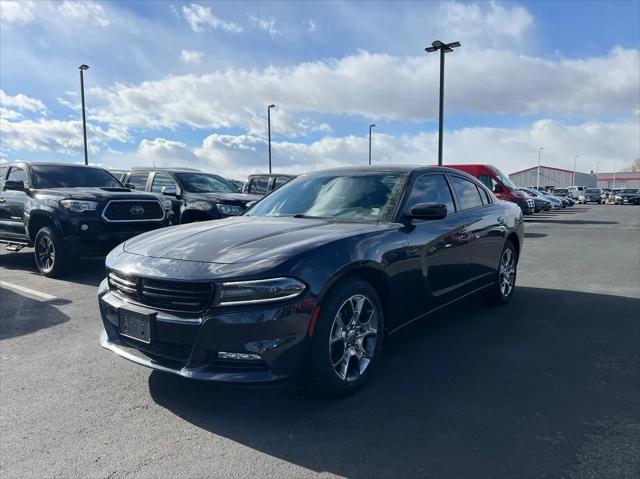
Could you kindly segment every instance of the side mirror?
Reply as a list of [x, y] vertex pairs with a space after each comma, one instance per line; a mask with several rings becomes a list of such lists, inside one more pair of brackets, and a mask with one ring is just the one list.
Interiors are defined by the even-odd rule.
[[255, 205], [258, 202], [254, 200], [255, 201], [250, 201], [246, 204], [245, 208], [248, 209]]
[[6, 180], [4, 184], [4, 190], [22, 191], [26, 191], [26, 189], [23, 180], [17, 181]]
[[434, 203], [420, 203], [422, 204], [417, 204], [412, 207], [408, 215], [411, 218], [431, 220], [440, 219], [445, 218], [447, 214], [447, 209], [446, 205], [442, 204]]
[[125, 187], [129, 189], [134, 189], [136, 188], [134, 184], [130, 183], [125, 183]]
[[503, 191], [502, 185], [496, 184], [493, 189], [493, 193], [502, 193]]
[[164, 187], [163, 187], [161, 191], [163, 195], [172, 196], [177, 196], [177, 192], [176, 187], [175, 185], [169, 185]]

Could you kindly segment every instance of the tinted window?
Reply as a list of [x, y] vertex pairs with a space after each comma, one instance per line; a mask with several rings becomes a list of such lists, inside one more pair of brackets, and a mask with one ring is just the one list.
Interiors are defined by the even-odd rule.
[[408, 209], [419, 203], [432, 203], [445, 204], [449, 213], [455, 211], [453, 199], [448, 185], [443, 175], [422, 175], [414, 182], [408, 202]]
[[145, 191], [148, 176], [148, 172], [141, 172], [139, 173], [133, 173], [128, 177], [127, 183], [134, 185], [136, 190], [140, 190]]
[[172, 186], [177, 189], [177, 185], [173, 178], [169, 174], [162, 172], [156, 172], [154, 176], [151, 188], [151, 191], [161, 193], [164, 187]]
[[200, 173], [177, 173], [176, 175], [182, 183], [187, 191], [198, 193], [213, 193], [217, 192], [226, 193], [236, 193], [238, 190], [235, 185], [221, 177], [216, 175]]
[[267, 177], [253, 177], [250, 182], [248, 193], [252, 194], [263, 195], [267, 193], [269, 178]]
[[33, 179], [36, 188], [57, 188], [80, 187], [115, 188], [122, 187], [122, 184], [112, 175], [104, 169], [91, 167], [68, 165], [32, 165]]
[[295, 178], [260, 201], [247, 214], [251, 216], [306, 216], [351, 221], [389, 221], [394, 211], [403, 190], [406, 176], [402, 174], [373, 173], [359, 174], [338, 173]]
[[483, 204], [488, 205], [486, 204], [491, 204], [491, 201], [488, 192], [482, 188], [476, 185], [477, 188], [480, 193], [481, 199], [483, 203]]
[[24, 183], [28, 182], [27, 181], [26, 174], [24, 170], [22, 168], [12, 167], [9, 172], [9, 174], [7, 178], [7, 180], [12, 181], [21, 181]]
[[0, 167], [0, 181], [3, 180], [8, 168], [6, 167]]
[[496, 180], [489, 176], [485, 175], [481, 175], [480, 174], [479, 179], [488, 189], [494, 193], [500, 192], [501, 188], [495, 188], [500, 185], [499, 184]]
[[452, 176], [451, 179], [454, 190], [459, 201], [460, 209], [465, 210], [482, 206], [482, 201], [476, 185], [470, 181], [456, 176]]
[[274, 183], [273, 190], [277, 189], [288, 182], [289, 180], [290, 182], [290, 178], [286, 177], [276, 177]]

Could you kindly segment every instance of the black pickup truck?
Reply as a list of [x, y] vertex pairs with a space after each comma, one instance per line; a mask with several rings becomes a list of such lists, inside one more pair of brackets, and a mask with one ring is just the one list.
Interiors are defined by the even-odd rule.
[[17, 251], [25, 247], [34, 247], [36, 263], [41, 273], [48, 276], [57, 276], [63, 273], [76, 256], [104, 256], [117, 244], [141, 233], [170, 224], [172, 220], [171, 202], [149, 193], [135, 192], [126, 187], [109, 172], [98, 167], [65, 164], [17, 162], [0, 166], [0, 243], [6, 243], [8, 250]]
[[123, 182], [129, 187], [133, 187], [137, 190], [151, 192], [164, 195], [165, 199], [171, 200], [176, 221], [182, 224], [198, 221], [220, 219], [242, 214], [251, 202], [259, 200], [262, 196], [241, 193], [232, 182], [220, 176], [203, 172], [196, 169], [184, 168], [135, 168], [122, 175]]

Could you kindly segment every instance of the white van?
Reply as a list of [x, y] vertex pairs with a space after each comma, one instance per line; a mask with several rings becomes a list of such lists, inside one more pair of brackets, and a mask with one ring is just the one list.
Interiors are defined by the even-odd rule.
[[567, 188], [572, 199], [578, 200], [580, 196], [584, 197], [584, 194], [587, 188], [588, 187], [582, 186], [570, 186]]

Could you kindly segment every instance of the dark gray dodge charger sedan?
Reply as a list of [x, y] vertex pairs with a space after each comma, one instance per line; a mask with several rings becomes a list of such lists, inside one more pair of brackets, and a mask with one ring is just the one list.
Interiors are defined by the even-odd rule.
[[125, 358], [148, 367], [194, 379], [236, 383], [265, 383], [288, 378], [307, 383], [314, 391], [341, 396], [357, 390], [373, 372], [381, 356], [384, 336], [476, 291], [495, 304], [506, 304], [514, 294], [517, 264], [523, 241], [523, 215], [516, 204], [499, 201], [482, 183], [463, 172], [441, 167], [391, 167], [331, 169], [303, 175], [282, 186], [239, 217], [166, 228], [138, 236], [114, 248], [105, 261], [108, 275], [99, 287], [99, 303], [104, 329], [99, 340], [102, 346]]

